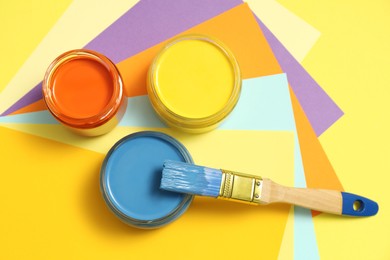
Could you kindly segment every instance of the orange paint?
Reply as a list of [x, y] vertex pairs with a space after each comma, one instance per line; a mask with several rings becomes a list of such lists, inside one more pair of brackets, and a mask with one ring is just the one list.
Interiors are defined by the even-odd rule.
[[53, 61], [46, 72], [42, 87], [45, 104], [52, 115], [60, 122], [72, 130], [82, 135], [93, 136], [104, 134], [113, 129], [118, 123], [122, 117], [126, 109], [127, 100], [124, 94], [122, 78], [116, 67], [108, 58], [101, 54], [93, 51], [85, 50], [73, 50], [60, 55], [57, 59]]
[[106, 67], [102, 64], [96, 61], [88, 59], [76, 59], [67, 62], [62, 65], [60, 70], [57, 70], [53, 77], [53, 94], [56, 100], [59, 111], [64, 115], [75, 118], [88, 118], [100, 113], [108, 104], [113, 94], [113, 84], [112, 79]]

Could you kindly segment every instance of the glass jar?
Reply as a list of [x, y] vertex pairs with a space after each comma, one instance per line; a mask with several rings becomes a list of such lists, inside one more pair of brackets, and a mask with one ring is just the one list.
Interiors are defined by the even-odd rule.
[[148, 131], [144, 131], [131, 134], [123, 138], [116, 143], [107, 154], [101, 167], [100, 184], [100, 188], [104, 199], [109, 209], [121, 220], [127, 224], [139, 228], [157, 228], [165, 225], [175, 220], [186, 211], [193, 199], [193, 195], [164, 191], [160, 187], [163, 165], [165, 160], [172, 160], [193, 163], [192, 158], [188, 151], [182, 144], [172, 137], [160, 132]]
[[147, 81], [147, 89], [149, 98], [154, 109], [161, 119], [170, 126], [183, 131], [193, 133], [200, 133], [209, 131], [217, 127], [232, 111], [239, 99], [242, 83], [240, 69], [237, 61], [232, 52], [221, 42], [208, 36], [200, 35], [186, 35], [175, 38], [167, 43], [155, 58], [149, 69]]
[[123, 82], [120, 74], [114, 63], [102, 54], [94, 51], [81, 49], [66, 52], [59, 56], [51, 63], [46, 72], [42, 85], [43, 97], [47, 107], [51, 114], [62, 124], [71, 130], [79, 134], [87, 136], [97, 136], [107, 133], [115, 127], [123, 116], [126, 110], [127, 102], [124, 92]]

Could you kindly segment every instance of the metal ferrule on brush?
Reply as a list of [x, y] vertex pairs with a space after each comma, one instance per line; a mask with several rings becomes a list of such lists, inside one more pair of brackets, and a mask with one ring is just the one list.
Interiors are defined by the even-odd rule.
[[259, 204], [261, 203], [261, 198], [262, 186], [263, 182], [261, 177], [256, 177], [232, 171], [221, 169], [222, 173], [222, 177], [220, 189], [218, 198], [238, 201], [239, 202]]

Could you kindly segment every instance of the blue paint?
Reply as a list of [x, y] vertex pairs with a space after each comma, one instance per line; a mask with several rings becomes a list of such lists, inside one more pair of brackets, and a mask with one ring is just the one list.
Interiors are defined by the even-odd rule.
[[104, 161], [101, 171], [101, 188], [106, 202], [109, 207], [120, 219], [129, 224], [137, 227], [150, 228], [158, 227], [166, 224], [172, 221], [181, 215], [188, 207], [192, 200], [192, 196], [166, 191], [159, 189], [164, 161], [168, 159], [192, 163], [192, 159], [185, 147], [176, 140], [169, 136], [162, 133], [145, 131], [132, 134], [122, 139], [111, 148]]
[[[342, 214], [344, 215], [355, 216], [371, 216], [376, 215], [379, 209], [379, 207], [377, 203], [371, 200], [364, 197], [358, 195], [345, 192], [341, 192], [342, 196]], [[357, 202], [359, 206], [355, 210], [354, 207], [354, 203]]]
[[222, 171], [218, 169], [209, 168], [192, 164], [174, 161], [169, 160], [164, 163], [163, 167], [162, 178], [160, 188], [165, 190], [196, 195], [214, 197], [218, 197], [221, 185], [222, 177]]

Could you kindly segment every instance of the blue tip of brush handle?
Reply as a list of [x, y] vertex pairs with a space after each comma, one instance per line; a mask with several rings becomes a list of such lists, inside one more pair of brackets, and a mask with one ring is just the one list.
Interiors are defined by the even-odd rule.
[[361, 196], [345, 192], [341, 192], [342, 196], [342, 215], [357, 216], [371, 216], [376, 215], [379, 209], [379, 207], [377, 203], [371, 200]]

